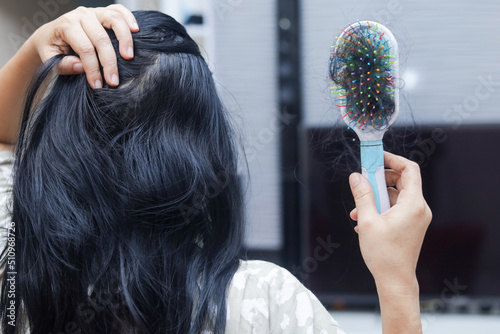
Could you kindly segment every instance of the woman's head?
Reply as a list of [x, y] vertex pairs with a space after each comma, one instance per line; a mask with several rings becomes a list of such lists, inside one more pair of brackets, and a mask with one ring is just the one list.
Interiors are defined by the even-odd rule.
[[[211, 74], [196, 44], [187, 34], [184, 28], [169, 16], [156, 12], [134, 12], [141, 30], [134, 34], [135, 59], [125, 60], [119, 56], [117, 40], [112, 31], [108, 31], [117, 53], [121, 85], [115, 88], [91, 89], [84, 75], [58, 76], [38, 103], [42, 83], [61, 57], [49, 61], [37, 78], [29, 95], [16, 154], [13, 220], [18, 226], [16, 237], [17, 301], [26, 315], [17, 319], [31, 325], [31, 333], [65, 332], [69, 322], [86, 333], [121, 331], [128, 333], [196, 333], [217, 323], [218, 332], [222, 331], [225, 317], [225, 289], [238, 264], [242, 233], [242, 197], [237, 175], [236, 152], [227, 115], [218, 96]], [[7, 305], [7, 296], [2, 292], [2, 305]]]

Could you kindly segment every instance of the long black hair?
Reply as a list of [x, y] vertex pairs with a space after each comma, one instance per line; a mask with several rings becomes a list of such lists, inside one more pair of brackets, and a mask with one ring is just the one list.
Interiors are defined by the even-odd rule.
[[[133, 61], [119, 57], [117, 36], [108, 31], [118, 56], [120, 86], [93, 90], [87, 83], [85, 75], [58, 76], [42, 89], [53, 68], [64, 56], [58, 56], [47, 62], [36, 77], [27, 98], [16, 154], [14, 182], [13, 221], [15, 225], [15, 246], [3, 254], [3, 267], [14, 258], [14, 266], [7, 268], [3, 280], [1, 300], [2, 333], [23, 333], [28, 327], [31, 334], [82, 333], [199, 333], [205, 330], [216, 333], [224, 333], [226, 314], [226, 289], [239, 264], [242, 240], [242, 195], [237, 173], [237, 153], [228, 116], [218, 96], [212, 75], [196, 44], [188, 35], [184, 27], [167, 15], [157, 12], [134, 12], [141, 30], [133, 34], [135, 53]], [[9, 308], [13, 302], [15, 306], [15, 327], [11, 326], [12, 314]], [[13, 281], [16, 293], [11, 293]]]

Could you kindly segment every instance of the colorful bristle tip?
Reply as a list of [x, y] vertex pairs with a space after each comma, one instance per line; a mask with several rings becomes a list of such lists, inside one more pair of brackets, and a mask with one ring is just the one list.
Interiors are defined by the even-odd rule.
[[[397, 113], [397, 101], [395, 101], [395, 81], [398, 74], [397, 65], [397, 44], [391, 32], [381, 24], [368, 21], [359, 21], [341, 30], [342, 34], [337, 39], [337, 44], [332, 48], [330, 63], [330, 77], [335, 88], [332, 92], [342, 99], [341, 111], [344, 119], [350, 128], [356, 128], [361, 129], [366, 128], [379, 129], [386, 128], [390, 123], [391, 118]], [[357, 93], [352, 95], [353, 90]]]

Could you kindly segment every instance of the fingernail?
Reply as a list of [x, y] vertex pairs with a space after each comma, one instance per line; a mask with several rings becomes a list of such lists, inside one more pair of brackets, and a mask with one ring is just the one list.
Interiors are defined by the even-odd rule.
[[134, 30], [139, 30], [139, 27], [137, 23], [135, 21], [134, 23], [133, 21], [132, 26]]
[[113, 74], [111, 79], [111, 83], [116, 86], [119, 84], [119, 78], [117, 74]]
[[356, 173], [352, 173], [350, 177], [350, 184], [352, 188], [354, 188], [359, 184], [361, 180], [360, 178], [360, 174]]
[[73, 72], [78, 73], [83, 72], [83, 67], [82, 63], [75, 63], [73, 66]]
[[96, 80], [95, 83], [95, 89], [99, 89], [102, 88], [102, 84], [101, 80]]
[[129, 47], [127, 53], [130, 58], [133, 58], [134, 56], [134, 52], [132, 47]]

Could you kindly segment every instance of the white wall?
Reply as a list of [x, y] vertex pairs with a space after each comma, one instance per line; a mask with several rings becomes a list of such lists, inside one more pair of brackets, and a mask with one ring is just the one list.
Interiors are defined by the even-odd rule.
[[114, 3], [118, 3], [123, 5], [129, 9], [132, 10], [158, 10], [160, 0], [118, 0]]
[[34, 31], [38, 27], [58, 17], [68, 11], [76, 7], [76, 0], [0, 0], [0, 66], [2, 66], [12, 57], [22, 44]]
[[276, 1], [262, 0], [245, 1], [241, 0], [214, 0], [214, 30], [215, 58], [210, 61], [214, 66], [216, 78], [221, 86], [221, 92], [225, 99], [225, 103], [236, 121], [240, 130], [247, 154], [250, 180], [250, 185], [247, 196], [247, 218], [248, 222], [247, 245], [253, 248], [276, 250], [282, 246], [280, 203], [279, 148], [278, 143], [280, 130], [277, 126], [277, 52]]

